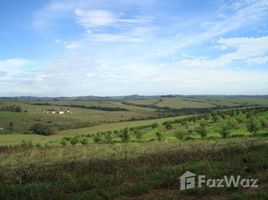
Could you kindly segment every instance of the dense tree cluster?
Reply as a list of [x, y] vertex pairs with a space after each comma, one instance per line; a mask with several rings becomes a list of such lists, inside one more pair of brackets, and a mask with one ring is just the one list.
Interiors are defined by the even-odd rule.
[[4, 106], [0, 107], [0, 111], [4, 111], [15, 112], [22, 112], [22, 108], [21, 107], [14, 104], [15, 105], [8, 106]]
[[56, 132], [51, 127], [45, 124], [37, 123], [33, 125], [30, 129], [34, 134], [37, 134], [47, 136], [54, 134]]

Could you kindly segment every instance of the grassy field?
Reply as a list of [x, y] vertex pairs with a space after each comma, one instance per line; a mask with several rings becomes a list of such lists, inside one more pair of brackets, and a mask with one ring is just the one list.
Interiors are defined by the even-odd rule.
[[106, 131], [120, 130], [125, 128], [128, 127], [128, 128], [135, 127], [139, 126], [150, 125], [156, 122], [158, 123], [162, 123], [167, 120], [173, 120], [182, 118], [184, 117], [180, 116], [178, 117], [162, 118], [158, 119], [148, 120], [133, 121], [123, 122], [110, 123], [101, 125], [91, 126], [93, 127], [80, 128], [65, 130], [56, 132], [56, 134], [55, 135], [47, 136], [38, 135], [34, 134], [12, 133], [4, 134], [0, 134], [0, 146], [3, 145], [12, 145], [21, 143], [23, 140], [30, 141], [31, 141], [36, 144], [37, 143], [43, 144], [48, 143], [51, 141], [58, 140], [62, 139], [64, 137], [81, 135], [86, 134], [88, 134]]
[[[142, 199], [268, 199], [268, 111], [265, 98], [251, 97], [216, 97], [156, 97], [138, 100], [120, 99], [106, 101], [46, 100], [39, 101], [35, 100], [28, 101], [22, 100], [13, 101], [9, 100], [1, 100], [0, 107], [16, 104], [22, 108], [22, 112], [6, 111], [0, 111], [0, 122], [10, 129], [0, 131], [0, 199]], [[246, 178], [258, 178], [259, 188], [244, 188], [240, 187], [218, 188], [201, 187], [183, 191], [179, 190], [179, 178], [186, 170], [199, 174], [203, 174], [210, 178], [218, 178], [227, 175], [239, 175]], [[210, 111], [181, 116], [158, 118], [157, 107], [182, 108], [206, 108], [219, 106], [225, 105], [224, 109]], [[36, 123], [40, 123], [58, 128], [54, 134], [46, 136], [30, 133], [29, 126]], [[44, 113], [47, 109], [61, 109], [71, 108], [72, 114], [67, 113], [63, 115]], [[124, 121], [119, 117], [124, 112]], [[62, 124], [63, 129], [53, 123]], [[10, 126], [9, 122], [14, 122], [14, 126]], [[131, 102], [131, 106], [125, 103]], [[71, 107], [78, 105], [83, 107]], [[134, 121], [133, 116], [137, 117]]]
[[[53, 101], [50, 102], [51, 105], [33, 105], [38, 102], [34, 102], [12, 101], [0, 100], [0, 107], [11, 105], [16, 105], [21, 107], [23, 111], [21, 112], [12, 112], [0, 111], [0, 125], [7, 127], [10, 122], [14, 123], [14, 128], [13, 132], [30, 132], [29, 129], [34, 123], [42, 122], [48, 124], [58, 130], [79, 128], [82, 127], [86, 127], [113, 122], [125, 121], [135, 119], [142, 119], [150, 117], [154, 117], [157, 115], [153, 109], [122, 105], [115, 105], [111, 103], [100, 103], [103, 107], [107, 106], [112, 107], [118, 107], [127, 109], [127, 111], [105, 111], [92, 109], [74, 108], [70, 107], [71, 114], [67, 114], [62, 115], [47, 113], [44, 111], [54, 109], [58, 111], [62, 109], [65, 110], [68, 108], [59, 105], [65, 105], [72, 104], [72, 102], [57, 102], [58, 106], [52, 105], [56, 103]], [[80, 102], [76, 102], [76, 104], [81, 105], [96, 105], [89, 102], [88, 103]], [[47, 104], [46, 101], [41, 103]], [[26, 110], [28, 112], [23, 112]]]
[[248, 105], [253, 105], [257, 104], [263, 106], [268, 106], [268, 101], [266, 97], [242, 97], [222, 96], [190, 96], [186, 97], [158, 97], [142, 100], [138, 100], [128, 101], [131, 103], [138, 105], [152, 105], [160, 107], [181, 108], [202, 108], [218, 106], [227, 106]]
[[[0, 199], [125, 199], [228, 199], [266, 199], [268, 178], [267, 169], [268, 158], [267, 139], [241, 139], [237, 138], [213, 141], [161, 142], [118, 144], [108, 144], [84, 146], [29, 148], [3, 149], [0, 155], [1, 160], [0, 183]], [[260, 187], [251, 189], [235, 188], [211, 188], [205, 187], [183, 191], [179, 190], [179, 177], [187, 170], [200, 174], [204, 174], [209, 178], [238, 174], [244, 177], [257, 178]]]

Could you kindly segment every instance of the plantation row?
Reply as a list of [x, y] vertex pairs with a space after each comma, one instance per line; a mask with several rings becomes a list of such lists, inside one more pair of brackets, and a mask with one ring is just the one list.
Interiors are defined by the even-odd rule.
[[203, 138], [204, 139], [212, 139], [221, 137], [223, 138], [232, 137], [257, 136], [267, 136], [268, 120], [268, 108], [251, 108], [249, 109], [242, 109], [208, 113], [189, 117], [172, 121], [166, 121], [161, 124], [157, 123], [149, 125], [129, 128], [125, 128], [121, 130], [107, 131], [106, 132], [88, 133], [90, 134], [71, 137], [64, 137], [59, 143], [63, 145], [71, 144], [73, 145], [81, 143], [81, 144], [100, 143], [116, 143], [139, 142], [147, 142], [156, 140], [160, 141], [165, 140], [190, 140]]

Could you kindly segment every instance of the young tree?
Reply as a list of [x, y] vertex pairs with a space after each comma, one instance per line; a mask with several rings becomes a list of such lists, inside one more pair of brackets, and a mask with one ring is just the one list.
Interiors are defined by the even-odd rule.
[[97, 143], [101, 142], [101, 138], [99, 134], [95, 135], [93, 137], [94, 142]]
[[250, 132], [255, 136], [257, 132], [260, 128], [260, 126], [259, 122], [256, 118], [252, 117], [251, 117], [246, 125], [249, 132]]
[[134, 130], [136, 131], [134, 132], [136, 136], [136, 137], [138, 140], [142, 139], [142, 131], [138, 130]]
[[230, 134], [231, 130], [230, 126], [227, 124], [225, 124], [221, 126], [220, 129], [220, 134], [223, 138], [227, 138]]
[[206, 137], [207, 133], [207, 131], [204, 123], [201, 123], [199, 127], [198, 127], [196, 131], [201, 137], [202, 138]]
[[12, 131], [14, 130], [14, 122], [9, 122], [9, 130]]
[[128, 142], [130, 138], [130, 136], [128, 132], [128, 128], [124, 128], [126, 129], [123, 129], [120, 135], [121, 141], [124, 142]]
[[159, 127], [159, 124], [158, 123], [154, 123], [153, 125], [152, 123], [152, 128], [155, 129]]
[[70, 139], [70, 144], [75, 145], [79, 142], [78, 138], [76, 137], [74, 137]]
[[263, 119], [259, 122], [261, 123], [261, 127], [264, 129], [268, 127], [268, 121], [264, 119]]
[[158, 131], [155, 133], [158, 141], [162, 141], [163, 137], [162, 133], [159, 131]]
[[169, 121], [164, 122], [163, 124], [167, 130], [171, 130], [173, 127], [172, 128], [172, 123]]
[[112, 135], [110, 134], [113, 134], [109, 131], [105, 134], [105, 138], [108, 143], [111, 143], [112, 141]]
[[87, 138], [83, 138], [80, 142], [82, 143], [80, 144], [87, 145], [88, 143], [88, 142]]

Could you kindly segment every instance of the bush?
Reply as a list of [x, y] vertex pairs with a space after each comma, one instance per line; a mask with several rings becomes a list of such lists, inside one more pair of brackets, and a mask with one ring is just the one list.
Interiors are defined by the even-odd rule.
[[251, 117], [246, 125], [249, 132], [250, 132], [255, 136], [257, 131], [260, 129], [260, 125], [259, 121], [255, 118]]
[[33, 146], [33, 144], [31, 140], [27, 141], [23, 140], [22, 141], [20, 146], [24, 148], [32, 148]]
[[64, 139], [62, 139], [60, 143], [60, 144], [65, 146], [66, 145], [68, 144], [68, 140]]
[[80, 144], [87, 145], [88, 144], [88, 140], [85, 138], [83, 138], [80, 142], [82, 143]]
[[95, 135], [94, 135], [93, 139], [95, 143], [97, 143], [101, 142], [101, 138], [99, 134]]
[[80, 141], [76, 138], [78, 137], [73, 137], [72, 139], [71, 137], [70, 144], [75, 145]]
[[164, 122], [163, 124], [167, 130], [169, 130], [173, 128], [172, 125], [173, 124], [169, 121]]
[[263, 128], [267, 128], [268, 126], [268, 121], [264, 119], [263, 119], [259, 122], [261, 122], [261, 127]]
[[227, 138], [230, 134], [231, 131], [230, 126], [225, 124], [226, 125], [222, 125], [220, 128], [220, 134], [223, 138]]
[[135, 134], [137, 139], [139, 140], [142, 139], [143, 134], [142, 131], [138, 130], [137, 130], [133, 133]]
[[41, 135], [48, 136], [53, 134], [56, 132], [49, 126], [44, 124], [38, 123], [34, 124], [30, 129], [32, 132], [32, 133]]
[[155, 133], [158, 141], [162, 141], [163, 137], [162, 133], [159, 131], [158, 131]]
[[105, 134], [105, 138], [106, 142], [111, 143], [112, 141], [112, 135], [110, 134], [113, 134], [109, 131]]
[[120, 135], [121, 141], [123, 142], [127, 142], [131, 139], [130, 138], [128, 131], [128, 128], [124, 128], [126, 129], [123, 129], [121, 134]]
[[159, 124], [158, 123], [154, 123], [153, 125], [152, 123], [152, 128], [155, 129], [159, 127]]
[[205, 125], [206, 124], [201, 123], [199, 127], [198, 127], [196, 131], [201, 137], [202, 138], [206, 137], [207, 133], [207, 131]]

